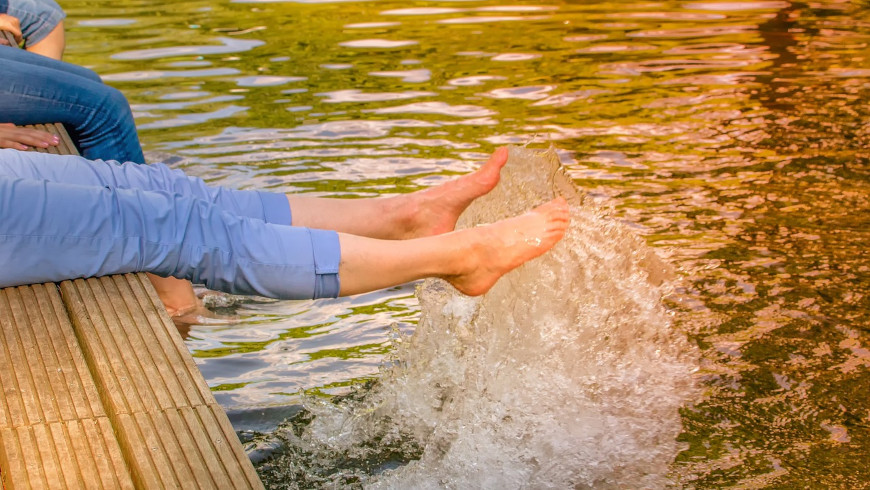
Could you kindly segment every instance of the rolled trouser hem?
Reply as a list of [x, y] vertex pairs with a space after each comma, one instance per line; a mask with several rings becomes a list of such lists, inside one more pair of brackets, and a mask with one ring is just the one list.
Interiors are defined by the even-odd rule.
[[340, 288], [339, 267], [341, 255], [338, 233], [330, 230], [309, 229], [312, 246], [315, 276], [314, 293], [314, 298], [334, 298], [339, 296]]
[[6, 13], [19, 19], [21, 23], [22, 33], [26, 45], [30, 46], [38, 43], [48, 36], [66, 16], [65, 12], [62, 9], [56, 2], [45, 0], [40, 4], [33, 2], [21, 2], [20, 5], [7, 5]]
[[260, 198], [263, 209], [264, 220], [268, 223], [284, 225], [292, 225], [292, 215], [288, 200], [285, 194], [275, 193], [263, 191], [256, 191]]

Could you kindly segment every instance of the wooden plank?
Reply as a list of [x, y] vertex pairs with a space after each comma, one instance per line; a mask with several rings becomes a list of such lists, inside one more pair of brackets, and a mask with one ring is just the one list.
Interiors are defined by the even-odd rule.
[[[218, 425], [222, 432], [227, 449], [232, 453], [231, 461], [235, 462], [240, 461], [251, 462], [238, 440], [238, 437], [223, 409], [215, 400], [206, 406], [211, 412], [212, 418]], [[252, 464], [238, 466], [242, 472], [247, 482], [248, 488], [262, 488], [262, 484]]]
[[114, 429], [107, 416], [94, 419], [71, 422], [68, 426], [74, 448], [76, 452], [78, 468], [82, 471], [83, 479], [86, 488], [120, 489], [134, 489], [133, 481], [114, 433]]
[[[159, 348], [161, 341], [169, 337], [165, 335], [157, 335], [138, 302], [133, 299], [135, 295], [133, 285], [139, 285], [136, 276], [132, 275], [116, 276], [98, 279], [109, 293], [109, 297], [114, 299], [119, 313], [119, 324], [123, 327], [114, 332], [116, 336], [128, 342], [134, 350], [142, 365], [148, 367], [152, 390], [158, 398], [157, 406], [163, 409], [185, 406], [189, 406], [189, 402], [184, 396], [184, 388], [172, 368], [172, 363]], [[143, 289], [140, 294], [146, 294]], [[131, 301], [124, 300], [129, 297]]]
[[[213, 450], [217, 455], [221, 465], [220, 468], [211, 468], [215, 475], [222, 475], [228, 486], [235, 488], [245, 488], [246, 484], [246, 480], [244, 474], [234, 463], [235, 456], [230, 447], [232, 439], [225, 436], [220, 426], [213, 416], [211, 410], [206, 406], [197, 406], [195, 411], [201, 422], [206, 435], [203, 439], [210, 442]], [[197, 425], [191, 425], [193, 429]]]
[[0, 388], [2, 388], [2, 400], [0, 400], [0, 428], [10, 428], [19, 426], [24, 423], [22, 416], [23, 406], [19, 393], [18, 376], [14, 375], [16, 367], [15, 359], [18, 350], [17, 337], [14, 332], [17, 328], [13, 321], [12, 310], [9, 299], [12, 291], [4, 289], [0, 295], [0, 342], [3, 346], [0, 350], [0, 373], [4, 373], [0, 378]]
[[78, 149], [73, 142], [70, 136], [61, 123], [54, 123], [50, 125], [49, 132], [58, 136], [61, 141], [60, 147], [62, 148], [62, 154], [73, 155], [79, 155]]
[[83, 486], [83, 482], [69, 435], [64, 423], [56, 423], [49, 426], [51, 441], [51, 445], [55, 448], [55, 453], [60, 465], [61, 474], [63, 483], [57, 487], [62, 488], [79, 488]]
[[4, 342], [10, 362], [9, 371], [4, 372], [4, 379], [12, 385], [5, 389], [4, 394], [8, 402], [9, 413], [13, 427], [22, 427], [41, 420], [41, 413], [38, 396], [30, 372], [27, 351], [33, 348], [27, 344], [28, 333], [33, 327], [28, 318], [21, 314], [22, 307], [19, 288], [7, 288], [4, 292], [3, 310], [0, 319]]
[[44, 149], [36, 148], [35, 151], [43, 153], [47, 153], [63, 155], [79, 155], [78, 150], [64, 127], [61, 123], [50, 123], [48, 124], [37, 124], [30, 126], [34, 128], [45, 131], [58, 137], [60, 141], [57, 146], [49, 147]]
[[47, 484], [46, 488], [63, 488], [65, 487], [62, 469], [60, 465], [57, 448], [51, 435], [50, 429], [50, 425], [42, 424], [37, 424], [32, 426], [35, 445], [39, 453], [39, 458], [42, 464], [42, 471], [45, 476]]
[[58, 382], [62, 382], [62, 386], [56, 386], [55, 393], [66, 392], [75, 410], [75, 413], [64, 412], [62, 420], [87, 419], [105, 416], [105, 411], [97, 392], [97, 388], [79, 345], [57, 287], [54, 283], [31, 286], [35, 294], [37, 307], [42, 314], [47, 316], [46, 328], [54, 353], [58, 360], [59, 371], [56, 377]]
[[[61, 293], [98, 385], [107, 383], [100, 393], [105, 405], [111, 408], [109, 416], [115, 426], [118, 440], [135, 482], [147, 487], [154, 485], [213, 488], [263, 488], [223, 410], [217, 405], [189, 355], [177, 330], [165, 313], [156, 308], [157, 297], [148, 279], [139, 273], [108, 277], [65, 281], [60, 284]], [[120, 385], [122, 363], [126, 386], [120, 390], [107, 387]], [[100, 358], [116, 356], [123, 362]], [[134, 398], [131, 393], [143, 394], [143, 398]], [[211, 479], [203, 478], [207, 473]]]
[[[97, 298], [91, 288], [84, 286], [84, 280], [79, 279], [75, 281], [64, 281], [60, 286], [63, 299], [84, 355], [96, 383], [103, 404], [108, 414], [130, 414], [133, 408], [142, 406], [132, 375], [128, 369], [123, 354], [116, 344], [108, 326], [99, 309]], [[80, 283], [84, 287], [77, 287]]]
[[[225, 469], [212, 444], [213, 441], [209, 438], [197, 437], [193, 435], [191, 437], [194, 441], [208, 471], [216, 485], [220, 483], [226, 486], [227, 479]], [[187, 430], [194, 433], [204, 428], [200, 420], [198, 413], [192, 408], [181, 408], [179, 414]]]
[[169, 410], [164, 412], [165, 421], [171, 428], [177, 440], [187, 464], [191, 469], [191, 473], [196, 484], [200, 488], [218, 488], [217, 483], [209, 472], [207, 464], [196, 443], [196, 437], [186, 423], [180, 411], [184, 410], [189, 411], [193, 409], [186, 407], [176, 410]]
[[207, 384], [178, 332], [177, 328], [166, 313], [152, 285], [144, 274], [113, 276], [113, 280], [117, 282], [124, 280], [124, 287], [129, 287], [125, 297], [132, 300], [128, 310], [135, 315], [135, 322], [142, 327], [148, 326], [149, 331], [143, 331], [143, 335], [151, 337], [158, 341], [147, 344], [153, 349], [153, 357], [163, 359], [172, 368], [173, 386], [170, 390], [173, 395], [184, 396], [186, 400], [176, 399], [175, 407], [195, 406], [214, 402], [214, 398]]
[[20, 485], [21, 488], [48, 488], [46, 478], [43, 470], [44, 466], [39, 453], [39, 449], [33, 433], [33, 428], [29, 426], [15, 428], [15, 430], [24, 463], [25, 471], [24, 475], [16, 475], [10, 474], [9, 482], [11, 483], [10, 490], [14, 490]]
[[[24, 455], [18, 442], [18, 435], [13, 428], [7, 428], [5, 429], [0, 429], [0, 464], [4, 471], [0, 474], [3, 478], [3, 488], [9, 489], [13, 488], [13, 481], [27, 481], [27, 467], [24, 461]], [[11, 475], [15, 475], [14, 479]]]
[[[0, 351], [0, 369], [4, 374], [0, 379], [4, 386], [2, 406], [6, 406], [7, 416], [0, 419], [4, 426], [0, 434], [0, 468], [7, 488], [78, 488], [93, 487], [105, 474], [111, 476], [102, 488], [133, 488], [118, 444], [99, 398], [96, 386], [80, 349], [56, 285], [46, 284], [0, 289], [0, 328], [2, 344]], [[94, 444], [98, 445], [96, 453], [91, 449]], [[91, 430], [81, 430], [82, 423]], [[94, 417], [101, 417], [103, 422], [96, 421]]]
[[0, 30], [0, 38], [4, 39], [9, 45], [14, 47], [18, 46], [18, 44], [13, 35], [11, 32], [4, 30]]

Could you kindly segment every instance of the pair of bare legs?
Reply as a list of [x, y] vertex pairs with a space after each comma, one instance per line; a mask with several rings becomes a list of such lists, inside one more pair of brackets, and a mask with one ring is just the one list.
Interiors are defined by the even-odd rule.
[[[562, 238], [569, 223], [568, 206], [564, 199], [558, 198], [523, 215], [484, 226], [454, 232], [459, 216], [473, 200], [491, 191], [499, 181], [500, 171], [507, 159], [507, 148], [501, 148], [477, 171], [436, 187], [413, 193], [386, 198], [358, 199], [328, 199], [289, 194], [287, 198], [293, 213], [293, 226], [335, 230], [339, 233], [341, 259], [339, 270], [341, 297], [385, 288], [428, 277], [438, 277], [446, 280], [464, 294], [479, 295], [489, 290], [502, 275], [549, 250]], [[172, 298], [164, 298], [165, 290], [161, 297], [165, 303], [173, 304]], [[160, 295], [161, 289], [159, 282], [156, 287]]]

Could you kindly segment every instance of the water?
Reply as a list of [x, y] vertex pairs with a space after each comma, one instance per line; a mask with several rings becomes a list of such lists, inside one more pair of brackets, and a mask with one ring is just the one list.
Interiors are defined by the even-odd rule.
[[[367, 486], [378, 488], [583, 488], [662, 487], [668, 483], [669, 466], [678, 452], [679, 408], [698, 393], [692, 375], [697, 369], [697, 352], [680, 332], [673, 330], [670, 316], [661, 303], [661, 292], [668, 289], [670, 270], [639, 238], [582, 199], [561, 171], [554, 151], [543, 158], [531, 150], [513, 149], [499, 186], [491, 194], [475, 202], [461, 217], [459, 226], [465, 228], [506, 218], [559, 194], [571, 199], [572, 228], [552, 252], [509, 273], [484, 297], [468, 298], [438, 279], [425, 282], [418, 291], [422, 312], [417, 331], [395, 350], [395, 363], [361, 402], [342, 404], [307, 403], [315, 418], [304, 427], [282, 428], [277, 434], [338, 467], [348, 460], [382, 460], [383, 440], [391, 441], [395, 454], [415, 456], [410, 464], [382, 474]], [[269, 467], [283, 468], [300, 459], [296, 452]], [[346, 471], [338, 483], [348, 484]]]
[[[592, 425], [579, 425], [567, 458], [551, 460], [559, 474], [582, 487], [601, 475], [658, 486], [668, 479], [683, 487], [865, 487], [870, 457], [870, 260], [868, 256], [868, 129], [870, 15], [866, 1], [609, 3], [460, 1], [428, 2], [165, 2], [68, 0], [68, 60], [94, 68], [131, 98], [146, 152], [217, 184], [351, 198], [413, 191], [466, 172], [500, 144], [554, 145], [573, 183], [586, 193], [586, 205], [603, 208], [601, 222], [628, 228], [675, 268], [675, 282], [663, 289], [634, 281], [619, 304], [663, 294], [666, 316], [643, 324], [668, 336], [637, 341], [641, 354], [664, 340], [675, 348], [685, 339], [699, 350], [698, 393], [653, 385], [650, 410], [670, 411], [686, 393], [678, 418], [659, 416], [634, 433], [619, 416], [610, 427], [615, 435], [659, 433], [662, 440], [626, 446], [626, 453], [612, 455], [610, 445], [579, 443]], [[390, 340], [441, 321], [437, 307], [422, 314], [412, 285], [345, 300], [294, 303], [219, 297], [209, 300], [236, 318], [192, 325], [186, 342], [238, 430], [270, 432], [261, 448], [311, 421], [298, 409], [304, 398], [313, 411], [362, 381], [378, 378], [380, 366], [397, 352]], [[478, 397], [451, 413], [453, 423], [483, 428], [460, 439], [458, 446], [489, 448], [514, 427], [530, 427], [533, 441], [563, 440], [546, 435], [549, 420], [572, 411], [550, 403], [591, 392], [573, 385], [558, 387], [554, 400], [521, 390], [517, 402], [533, 415], [499, 432], [474, 417], [471, 406], [499, 410], [498, 398]], [[436, 464], [425, 448], [404, 447], [427, 418], [409, 401], [399, 412], [409, 414], [408, 432], [384, 441], [377, 458], [354, 460], [345, 473], [373, 474], [417, 457], [408, 470]], [[578, 237], [582, 250], [612, 245], [617, 261], [632, 261], [635, 248], [592, 233]], [[527, 353], [531, 372], [554, 382], [571, 371], [549, 365], [526, 343], [512, 351]], [[388, 381], [364, 391], [395, 400], [404, 382], [422, 383], [430, 378], [387, 374]], [[621, 349], [592, 350], [617, 357], [582, 361], [582, 369], [606, 371], [613, 388]], [[562, 263], [586, 291], [616, 270], [588, 279], [572, 255]], [[524, 471], [523, 456], [512, 453], [503, 460], [477, 460], [479, 465]], [[649, 463], [649, 477], [600, 469], [602, 461], [617, 461], [629, 470]], [[464, 458], [444, 458], [441, 469], [461, 481]], [[563, 295], [551, 311], [592, 305]], [[312, 436], [293, 452], [315, 454], [319, 439]], [[309, 475], [336, 473], [310, 457]], [[483, 362], [487, 373], [508, 362], [507, 354]], [[607, 398], [599, 405], [625, 415], [623, 406]], [[480, 366], [477, 359], [458, 358], [454, 366]], [[497, 336], [499, 322], [476, 326]], [[525, 278], [527, 288], [548, 282]]]

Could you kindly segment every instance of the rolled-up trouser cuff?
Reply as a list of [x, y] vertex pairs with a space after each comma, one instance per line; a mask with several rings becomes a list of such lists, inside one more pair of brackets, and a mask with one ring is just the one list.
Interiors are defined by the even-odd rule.
[[53, 0], [42, 0], [38, 2], [31, 0], [19, 0], [11, 4], [4, 2], [7, 6], [4, 12], [19, 19], [23, 37], [27, 46], [36, 44], [44, 39], [67, 16], [61, 7]]
[[263, 206], [264, 220], [268, 223], [286, 225], [292, 225], [292, 217], [291, 210], [289, 206], [289, 202], [285, 194], [276, 193], [261, 191], [256, 191], [260, 198]]
[[314, 298], [333, 298], [338, 297], [340, 290], [339, 267], [341, 255], [338, 234], [334, 231], [329, 230], [309, 229], [312, 243], [315, 276]]

